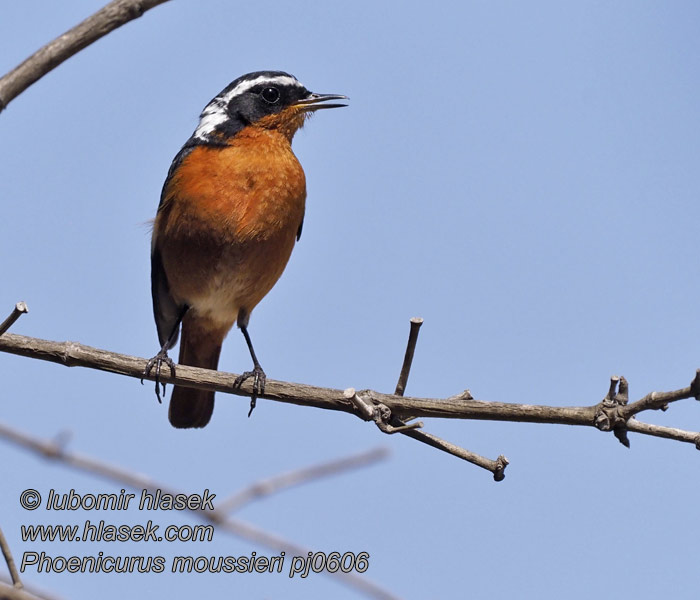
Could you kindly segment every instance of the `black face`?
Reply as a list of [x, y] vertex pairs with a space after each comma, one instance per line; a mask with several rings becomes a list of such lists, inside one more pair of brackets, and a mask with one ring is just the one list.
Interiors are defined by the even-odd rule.
[[246, 124], [251, 124], [266, 116], [278, 113], [286, 108], [295, 104], [301, 100], [310, 96], [310, 92], [300, 83], [292, 84], [279, 80], [270, 80], [254, 86], [241, 94], [235, 96], [229, 101], [227, 109], [230, 117], [235, 120], [239, 120]]

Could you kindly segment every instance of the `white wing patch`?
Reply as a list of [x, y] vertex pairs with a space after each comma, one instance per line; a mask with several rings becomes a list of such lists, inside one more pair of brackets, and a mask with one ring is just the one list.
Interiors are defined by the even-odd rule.
[[221, 104], [219, 99], [215, 99], [203, 111], [197, 128], [195, 131], [194, 136], [201, 140], [205, 141], [210, 134], [213, 133], [217, 126], [226, 121], [227, 117], [225, 105]]
[[222, 96], [218, 96], [211, 101], [205, 108], [201, 115], [199, 124], [195, 131], [194, 136], [201, 140], [206, 141], [208, 136], [215, 131], [217, 127], [226, 121], [228, 117], [227, 110], [228, 105], [234, 97], [241, 95], [256, 86], [263, 84], [304, 87], [296, 78], [286, 75], [275, 76], [273, 77], [263, 75], [252, 79], [242, 81], [232, 89]]

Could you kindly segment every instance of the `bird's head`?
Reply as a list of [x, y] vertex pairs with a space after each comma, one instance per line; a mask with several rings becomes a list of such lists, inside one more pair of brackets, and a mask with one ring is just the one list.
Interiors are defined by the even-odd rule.
[[243, 75], [232, 82], [207, 105], [201, 115], [199, 124], [193, 135], [193, 141], [201, 143], [224, 143], [246, 127], [253, 126], [279, 131], [291, 141], [294, 134], [303, 124], [306, 118], [318, 110], [347, 106], [333, 100], [347, 100], [346, 96], [334, 94], [320, 94], [312, 93], [292, 75], [279, 71], [260, 71]]

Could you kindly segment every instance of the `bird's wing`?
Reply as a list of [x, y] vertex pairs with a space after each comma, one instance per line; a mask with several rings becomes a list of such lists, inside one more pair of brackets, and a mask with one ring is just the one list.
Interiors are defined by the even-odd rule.
[[[154, 316], [157, 328], [158, 336], [161, 345], [165, 346], [167, 341], [167, 348], [172, 348], [178, 340], [180, 321], [184, 311], [184, 305], [179, 304], [172, 296], [158, 245], [157, 234], [157, 229], [154, 228], [151, 256], [151, 285]], [[174, 158], [163, 186], [158, 211], [163, 210], [170, 196], [167, 192], [171, 178], [186, 156], [192, 151], [192, 147], [186, 144]]]
[[160, 252], [155, 243], [151, 255], [151, 284], [154, 316], [157, 328], [158, 336], [161, 346], [165, 346], [167, 341], [167, 349], [172, 348], [178, 340], [180, 319], [183, 312], [183, 306], [178, 304], [171, 295]]

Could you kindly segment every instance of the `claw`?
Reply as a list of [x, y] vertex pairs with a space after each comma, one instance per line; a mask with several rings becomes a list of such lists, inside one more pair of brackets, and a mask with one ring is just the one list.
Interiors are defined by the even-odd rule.
[[147, 363], [140, 382], [143, 384], [144, 378], [150, 375], [150, 373], [154, 366], [156, 367], [155, 376], [155, 392], [159, 403], [162, 403], [160, 387], [158, 386], [162, 386], [162, 394], [165, 395], [165, 383], [160, 382], [160, 377], [162, 365], [164, 362], [170, 369], [171, 376], [175, 376], [176, 372], [175, 365], [172, 359], [167, 354], [167, 350], [161, 350], [152, 358]]
[[256, 405], [257, 396], [264, 395], [266, 379], [266, 375], [260, 365], [255, 365], [253, 371], [247, 371], [237, 377], [234, 383], [234, 388], [240, 388], [243, 383], [252, 376], [253, 378], [253, 390], [251, 396], [250, 409], [248, 415], [250, 417]]

